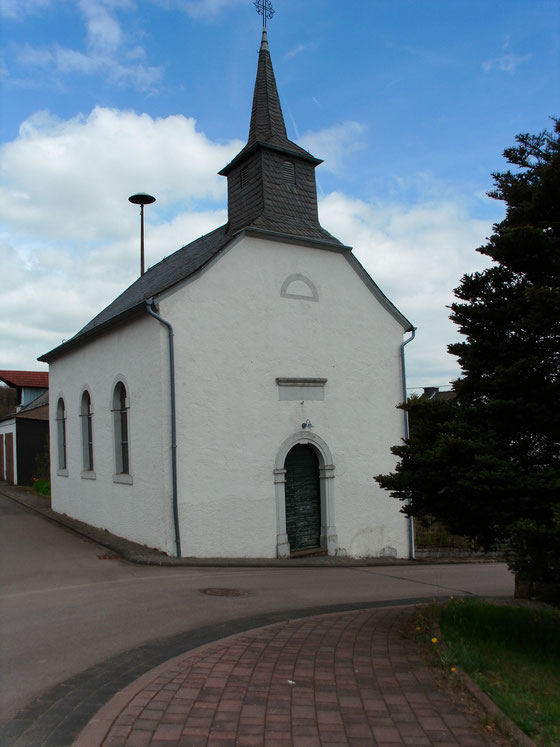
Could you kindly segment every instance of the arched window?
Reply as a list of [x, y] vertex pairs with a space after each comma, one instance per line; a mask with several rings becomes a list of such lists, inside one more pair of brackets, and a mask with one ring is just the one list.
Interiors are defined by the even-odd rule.
[[83, 471], [88, 472], [92, 472], [94, 468], [93, 441], [93, 409], [89, 393], [86, 389], [82, 396], [80, 414], [82, 425], [82, 444], [83, 466]]
[[66, 470], [67, 466], [66, 447], [66, 412], [63, 397], [58, 399], [56, 414], [57, 428], [58, 467], [59, 470]]
[[126, 389], [122, 382], [118, 382], [114, 389], [113, 400], [114, 432], [115, 454], [115, 470], [116, 474], [129, 474], [129, 447], [128, 436], [129, 432], [128, 423], [128, 401]]

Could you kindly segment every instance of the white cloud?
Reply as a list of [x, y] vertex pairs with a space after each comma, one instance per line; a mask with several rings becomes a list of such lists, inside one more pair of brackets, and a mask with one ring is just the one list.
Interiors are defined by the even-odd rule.
[[157, 119], [124, 111], [96, 107], [88, 117], [81, 116], [61, 122], [44, 112], [36, 114], [21, 125], [19, 138], [1, 147], [0, 153], [3, 165], [0, 186], [0, 217], [14, 234], [39, 236], [44, 240], [101, 241], [108, 235], [117, 235], [130, 229], [123, 220], [127, 196], [139, 191], [150, 191], [159, 199], [154, 213], [170, 209], [178, 202], [222, 201], [225, 196], [225, 180], [216, 174], [243, 145], [237, 140], [225, 145], [215, 145], [197, 130], [195, 120], [180, 115]]
[[486, 60], [482, 63], [482, 67], [485, 72], [489, 72], [493, 70], [500, 72], [514, 73], [521, 64], [531, 61], [532, 56], [531, 54], [521, 55], [516, 55], [508, 52], [500, 57]]
[[37, 49], [28, 44], [26, 44], [17, 51], [16, 58], [19, 65], [43, 67], [49, 64], [53, 61], [54, 56], [52, 51], [47, 49]]
[[184, 8], [191, 17], [197, 19], [207, 19], [216, 17], [223, 11], [235, 6], [248, 4], [251, 0], [188, 0], [184, 4]]
[[100, 55], [110, 55], [116, 52], [123, 40], [123, 35], [120, 25], [115, 16], [110, 13], [104, 3], [93, 0], [80, 0], [79, 6], [85, 19], [88, 36], [88, 43], [91, 50]]
[[0, 0], [0, 16], [2, 16], [9, 19], [20, 20], [26, 16], [35, 13], [52, 4], [52, 0]]
[[145, 51], [129, 33], [125, 33], [118, 19], [117, 11], [134, 7], [129, 0], [78, 0], [77, 7], [82, 16], [86, 32], [86, 40], [85, 49], [68, 48], [55, 43], [39, 48], [32, 47], [29, 43], [15, 49], [14, 59], [20, 67], [27, 68], [41, 69], [57, 76], [102, 74], [111, 83], [121, 86], [131, 86], [141, 91], [151, 91], [161, 79], [164, 71], [159, 67], [146, 65], [139, 61], [145, 57]]
[[475, 251], [491, 232], [491, 221], [470, 217], [466, 204], [446, 196], [409, 205], [396, 201], [371, 204], [335, 192], [320, 201], [319, 209], [322, 225], [341, 240], [353, 247], [354, 253], [382, 290], [397, 307], [418, 329], [417, 338], [406, 350], [409, 370], [415, 371], [409, 378], [409, 386], [443, 385], [460, 374], [454, 358], [446, 352], [446, 345], [457, 338], [456, 327], [448, 320], [449, 310], [445, 307], [454, 300], [453, 291], [464, 273], [479, 270], [487, 266], [487, 260]]
[[[0, 184], [0, 264], [11, 283], [0, 284], [0, 302], [3, 312], [0, 322], [0, 359], [7, 368], [33, 368], [37, 357], [69, 337], [127, 287], [139, 273], [139, 210], [127, 202], [128, 195], [145, 190], [157, 196], [157, 202], [146, 209], [146, 263], [147, 267], [225, 221], [225, 179], [215, 174], [243, 147], [241, 141], [218, 145], [196, 129], [196, 121], [180, 115], [158, 119], [125, 111], [97, 108], [89, 115], [62, 121], [43, 111], [22, 124], [18, 138], [1, 149], [2, 174]], [[411, 183], [397, 184], [390, 200], [373, 204], [334, 192], [319, 202], [323, 226], [353, 248], [356, 255], [389, 298], [419, 328], [417, 340], [406, 349], [411, 386], [444, 384], [459, 373], [445, 347], [456, 335], [446, 308], [463, 273], [484, 267], [484, 259], [474, 251], [491, 231], [491, 222], [473, 219], [468, 202], [424, 174], [417, 177], [416, 202], [410, 205]]]
[[19, 137], [1, 149], [2, 172], [0, 186], [0, 266], [11, 282], [0, 285], [0, 302], [5, 310], [0, 321], [0, 359], [7, 368], [35, 368], [35, 358], [71, 336], [134, 280], [139, 271], [139, 209], [126, 201], [129, 195], [139, 191], [150, 191], [158, 200], [146, 210], [146, 263], [147, 267], [227, 220], [224, 208], [226, 180], [216, 174], [243, 145], [240, 141], [218, 146], [196, 130], [195, 120], [181, 116], [153, 119], [147, 115], [97, 108], [88, 116], [62, 121], [43, 111], [22, 124]]
[[284, 58], [287, 60], [293, 59], [295, 57], [305, 50], [309, 45], [305, 45], [300, 43], [295, 47], [289, 50], [284, 54]]
[[[49, 245], [38, 240], [31, 251], [25, 246], [12, 244], [9, 239], [0, 239], [0, 265], [11, 281], [0, 288], [0, 301], [6, 308], [0, 319], [0, 359], [5, 368], [35, 369], [39, 365], [35, 359], [70, 337], [126, 288], [139, 275], [138, 216], [134, 213], [132, 221], [122, 218], [129, 230], [120, 237], [108, 235], [101, 245], [93, 249], [77, 243], [70, 249], [53, 242]], [[172, 220], [156, 225], [146, 221], [146, 266], [150, 266], [187, 243], [224, 222], [226, 213], [222, 210], [197, 213], [181, 213]]]
[[346, 166], [346, 159], [351, 155], [365, 148], [364, 137], [367, 128], [361, 123], [351, 120], [336, 124], [318, 131], [307, 131], [298, 139], [298, 143], [312, 154], [324, 159], [324, 168], [336, 174], [340, 174]]

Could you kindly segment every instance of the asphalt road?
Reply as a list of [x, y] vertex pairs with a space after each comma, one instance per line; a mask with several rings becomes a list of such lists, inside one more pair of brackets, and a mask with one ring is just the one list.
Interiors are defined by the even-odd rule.
[[[134, 565], [111, 557], [107, 550], [0, 496], [0, 724], [5, 723], [37, 696], [58, 683], [111, 656], [161, 638], [219, 622], [243, 618], [257, 614], [337, 604], [473, 594], [492, 597], [510, 597], [513, 593], [513, 577], [503, 564], [426, 565], [328, 568], [163, 568]], [[208, 596], [200, 591], [209, 587], [241, 590], [248, 593], [242, 596]]]

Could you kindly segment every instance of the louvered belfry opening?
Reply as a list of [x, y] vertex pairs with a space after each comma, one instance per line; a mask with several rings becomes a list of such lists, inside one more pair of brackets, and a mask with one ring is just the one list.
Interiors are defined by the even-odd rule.
[[220, 173], [228, 178], [228, 230], [232, 233], [251, 227], [272, 232], [307, 238], [313, 238], [338, 244], [337, 240], [319, 225], [315, 169], [321, 161], [288, 139], [267, 40], [267, 33], [264, 29], [260, 50], [247, 145], [240, 152]]
[[307, 444], [298, 444], [289, 451], [285, 461], [286, 479], [285, 487], [286, 527], [291, 553], [320, 548], [321, 518], [320, 484], [319, 471], [319, 460], [313, 448]]

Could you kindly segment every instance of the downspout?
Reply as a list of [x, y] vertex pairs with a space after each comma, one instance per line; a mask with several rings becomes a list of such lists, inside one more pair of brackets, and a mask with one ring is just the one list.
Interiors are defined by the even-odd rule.
[[[416, 328], [413, 327], [409, 330], [412, 335], [401, 343], [401, 360], [402, 382], [402, 388], [403, 404], [405, 404], [407, 400], [406, 373], [405, 362], [405, 354], [404, 350], [405, 346], [415, 338]], [[409, 518], [409, 557], [414, 560], [416, 559], [415, 552], [413, 516], [409, 517]], [[403, 410], [404, 418], [404, 435], [405, 439], [409, 439], [409, 427], [408, 414], [406, 410]]]
[[177, 469], [176, 416], [175, 377], [174, 348], [174, 334], [172, 324], [155, 313], [152, 307], [156, 305], [153, 297], [145, 301], [147, 312], [162, 324], [166, 326], [168, 330], [169, 350], [170, 390], [170, 410], [171, 432], [171, 455], [172, 477], [172, 498], [175, 538], [176, 552], [176, 557], [181, 558], [181, 549], [178, 508]]

